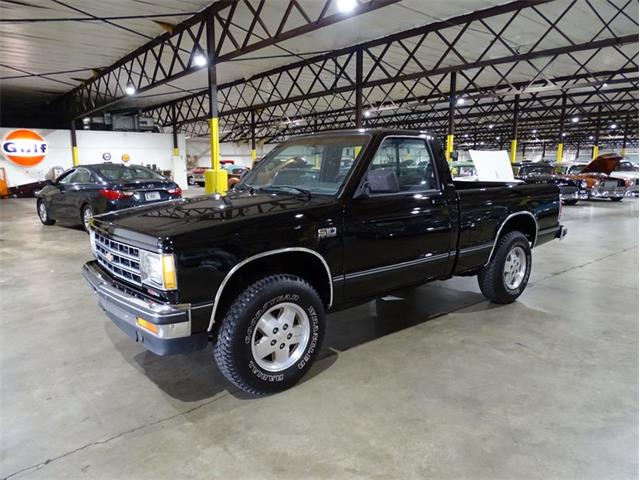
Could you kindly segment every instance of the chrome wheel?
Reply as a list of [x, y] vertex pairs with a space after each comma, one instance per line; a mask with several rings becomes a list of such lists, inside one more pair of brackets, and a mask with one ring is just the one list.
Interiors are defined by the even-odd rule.
[[44, 224], [47, 221], [48, 217], [47, 210], [45, 205], [43, 201], [41, 201], [38, 206], [38, 212], [41, 220]]
[[90, 207], [86, 207], [83, 211], [83, 223], [85, 230], [89, 231], [90, 227], [90, 221], [93, 216], [93, 213]]
[[517, 289], [522, 283], [527, 271], [527, 259], [526, 254], [523, 248], [519, 246], [515, 246], [507, 255], [504, 265], [503, 273], [504, 283], [507, 288], [511, 290]]
[[260, 368], [270, 372], [279, 372], [285, 370], [295, 364], [302, 356], [307, 346], [310, 336], [310, 322], [307, 313], [297, 304], [285, 302], [277, 304], [264, 313], [258, 321], [253, 332], [251, 342], [251, 349], [253, 357]]

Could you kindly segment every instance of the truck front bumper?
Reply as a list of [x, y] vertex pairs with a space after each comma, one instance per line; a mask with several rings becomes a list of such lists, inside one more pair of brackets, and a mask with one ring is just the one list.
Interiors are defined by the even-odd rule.
[[113, 281], [100, 267], [95, 260], [83, 265], [83, 276], [98, 297], [100, 306], [111, 320], [132, 339], [140, 343], [148, 350], [158, 355], [165, 355], [195, 351], [206, 347], [208, 340], [206, 332], [191, 334], [191, 306], [187, 304], [171, 305], [140, 298], [115, 287]]

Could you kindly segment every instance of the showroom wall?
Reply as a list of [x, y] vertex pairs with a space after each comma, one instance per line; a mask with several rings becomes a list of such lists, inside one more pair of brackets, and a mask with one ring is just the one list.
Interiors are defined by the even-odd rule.
[[[77, 139], [80, 164], [87, 164], [104, 162], [103, 156], [110, 156], [110, 161], [116, 163], [122, 163], [122, 156], [126, 154], [129, 158], [128, 164], [156, 165], [159, 170], [172, 170], [173, 158], [173, 143], [171, 134], [162, 133], [150, 133], [77, 130]], [[19, 166], [7, 159], [4, 155], [0, 155], [0, 166], [5, 169], [7, 181], [9, 187], [43, 180], [50, 169], [56, 167], [69, 168], [73, 166], [69, 130], [52, 130], [40, 129], [35, 131], [45, 138], [47, 145], [47, 154], [41, 162], [31, 167]], [[181, 156], [183, 156], [186, 149], [184, 135], [179, 135], [178, 140]], [[6, 128], [0, 128], [0, 137], [4, 139], [7, 134], [16, 129]]]
[[[220, 148], [220, 156], [221, 160], [233, 160], [236, 164], [244, 166], [251, 166], [252, 161], [250, 145], [247, 143], [221, 143]], [[188, 156], [193, 157], [197, 157], [197, 166], [210, 167], [211, 163], [210, 158], [210, 138], [202, 137], [197, 138], [188, 138], [186, 141], [186, 151]], [[276, 144], [270, 144], [262, 145], [257, 144], [257, 156], [261, 157], [270, 151]]]

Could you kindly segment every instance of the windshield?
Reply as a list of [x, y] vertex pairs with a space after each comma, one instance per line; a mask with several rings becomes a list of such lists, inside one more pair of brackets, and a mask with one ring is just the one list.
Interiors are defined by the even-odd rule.
[[569, 174], [578, 174], [582, 172], [586, 165], [573, 165], [575, 166], [571, 166], [568, 171]]
[[240, 184], [240, 188], [245, 187], [257, 189], [298, 191], [302, 190], [314, 194], [335, 195], [343, 184], [355, 162], [363, 146], [368, 142], [370, 137], [365, 135], [341, 135], [339, 136], [295, 139], [284, 143], [268, 154], [251, 172], [246, 175]]
[[551, 175], [555, 173], [554, 167], [550, 165], [538, 165], [534, 166], [522, 166], [519, 172], [519, 175]]
[[621, 162], [616, 166], [615, 171], [633, 172], [637, 172], [638, 170], [638, 166], [633, 164], [633, 163], [624, 161], [626, 162]]
[[165, 177], [149, 169], [138, 166], [130, 166], [110, 164], [105, 164], [93, 167], [99, 172], [99, 174], [103, 177], [109, 180], [116, 181], [127, 180], [125, 181], [140, 180], [166, 180]]

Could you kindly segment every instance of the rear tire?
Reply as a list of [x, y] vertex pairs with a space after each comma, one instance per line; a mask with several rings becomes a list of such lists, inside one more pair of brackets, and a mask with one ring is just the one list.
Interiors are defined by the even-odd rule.
[[573, 199], [571, 200], [566, 200], [564, 201], [564, 205], [576, 205], [578, 201], [579, 200]]
[[49, 226], [55, 224], [55, 220], [51, 219], [49, 213], [48, 209], [43, 199], [39, 199], [37, 203], [37, 209], [38, 215], [42, 224]]
[[81, 219], [84, 230], [88, 233], [90, 232], [90, 225], [89, 220], [93, 217], [94, 213], [90, 205], [85, 205], [81, 210]]
[[253, 395], [264, 395], [278, 392], [292, 387], [306, 374], [319, 353], [325, 330], [325, 316], [322, 301], [313, 287], [300, 277], [286, 274], [275, 274], [257, 281], [244, 290], [232, 303], [222, 321], [214, 348], [214, 356], [219, 369], [230, 382], [242, 390]]
[[531, 270], [531, 248], [528, 240], [522, 232], [516, 231], [506, 234], [499, 240], [493, 256], [488, 265], [481, 270], [478, 275], [478, 283], [483, 295], [493, 303], [505, 304], [514, 302], [522, 293], [527, 285]]
[[623, 198], [621, 197], [613, 197], [615, 198], [610, 198], [610, 200], [614, 202], [618, 202], [622, 201]]

